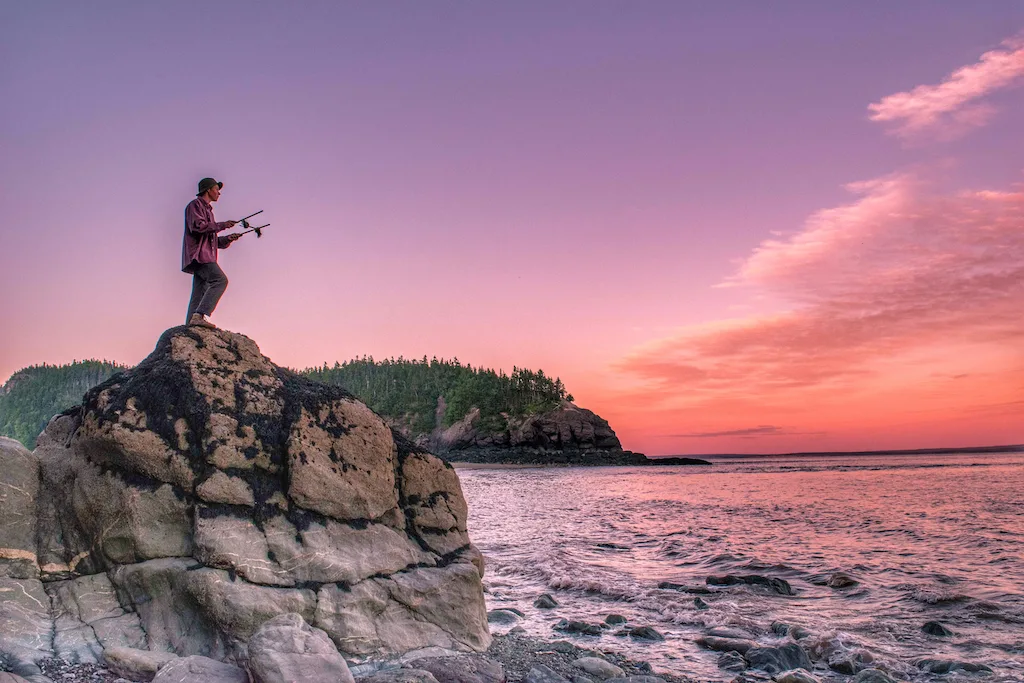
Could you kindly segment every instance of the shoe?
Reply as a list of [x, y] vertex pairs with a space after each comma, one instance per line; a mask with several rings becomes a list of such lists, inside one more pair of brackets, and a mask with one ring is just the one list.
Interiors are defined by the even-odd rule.
[[216, 329], [216, 325], [211, 322], [203, 315], [199, 313], [194, 313], [191, 317], [188, 323], [188, 326], [197, 326]]

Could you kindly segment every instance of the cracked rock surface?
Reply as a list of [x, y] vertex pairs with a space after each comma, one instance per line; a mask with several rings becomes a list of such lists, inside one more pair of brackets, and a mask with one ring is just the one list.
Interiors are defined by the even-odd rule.
[[216, 329], [178, 327], [164, 333], [152, 354], [136, 367], [88, 391], [80, 407], [53, 418], [31, 453], [10, 439], [0, 439], [0, 655], [29, 667], [51, 656], [82, 663], [100, 663], [107, 647], [164, 652], [241, 664], [248, 658], [248, 642], [264, 622], [283, 614], [296, 614], [328, 636], [344, 657], [386, 657], [430, 646], [480, 652], [490, 644], [481, 581], [482, 563], [466, 532], [467, 506], [453, 468], [394, 433], [378, 415], [340, 388], [318, 384], [272, 364], [246, 336]]

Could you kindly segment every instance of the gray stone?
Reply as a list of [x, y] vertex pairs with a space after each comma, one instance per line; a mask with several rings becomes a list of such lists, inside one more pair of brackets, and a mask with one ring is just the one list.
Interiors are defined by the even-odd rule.
[[642, 626], [629, 629], [629, 635], [635, 639], [651, 641], [661, 641], [665, 640], [664, 636], [652, 627], [646, 626]]
[[929, 621], [922, 626], [922, 630], [925, 634], [942, 637], [946, 637], [954, 635], [954, 632], [940, 622], [936, 621]]
[[853, 651], [838, 651], [834, 653], [829, 657], [828, 662], [829, 667], [833, 670], [848, 675], [854, 675], [863, 669], [868, 668], [875, 660], [874, 656], [867, 650], [860, 649]]
[[540, 664], [536, 664], [530, 670], [523, 679], [523, 683], [569, 683], [569, 680], [546, 665]]
[[487, 614], [488, 623], [502, 625], [512, 625], [517, 623], [521, 617], [513, 611], [505, 609], [497, 609], [493, 610], [490, 610]]
[[17, 579], [39, 579], [36, 536], [36, 507], [39, 490], [40, 472], [38, 459], [19, 442], [0, 435], [0, 512], [3, 522], [0, 526], [0, 575]]
[[666, 683], [665, 679], [650, 675], [635, 675], [631, 676], [619, 677], [606, 679], [604, 683]]
[[721, 654], [718, 658], [717, 663], [718, 667], [724, 670], [732, 672], [741, 672], [747, 668], [746, 662], [742, 655], [736, 651], [728, 651]]
[[943, 674], [958, 671], [962, 671], [970, 673], [983, 672], [991, 673], [992, 669], [986, 665], [945, 659], [926, 658], [916, 662], [915, 665], [924, 672], [936, 674]]
[[534, 602], [534, 607], [541, 609], [552, 609], [559, 606], [558, 602], [554, 597], [546, 593], [538, 597]]
[[602, 629], [600, 625], [574, 620], [561, 619], [557, 623], [553, 625], [552, 629], [565, 633], [598, 636], [602, 634]]
[[125, 610], [118, 600], [115, 589], [105, 574], [96, 574], [75, 579], [46, 583], [44, 587], [50, 599], [50, 609], [54, 624], [54, 647], [56, 656], [71, 662], [97, 663], [102, 660], [103, 650], [107, 648], [146, 648], [146, 639], [137, 614]]
[[573, 666], [583, 670], [587, 674], [601, 681], [612, 678], [621, 677], [625, 675], [623, 670], [619, 667], [605, 660], [598, 657], [583, 657], [572, 662]]
[[627, 622], [627, 618], [625, 616], [618, 614], [610, 614], [605, 617], [604, 622], [608, 624], [613, 625], [623, 624]]
[[707, 635], [699, 637], [695, 640], [697, 644], [708, 649], [723, 652], [735, 651], [743, 654], [752, 649], [757, 647], [757, 643], [751, 640], [738, 638], [726, 638]]
[[35, 579], [17, 579], [0, 577], [0, 651], [11, 651], [21, 648], [52, 654], [51, 646], [52, 624], [49, 608], [49, 599], [40, 581]]
[[[154, 683], [249, 683], [249, 678], [244, 670], [238, 667], [202, 656], [194, 655], [174, 659], [161, 668], [153, 680]], [[341, 683], [342, 679], [336, 679]]]
[[173, 653], [121, 647], [109, 647], [102, 652], [102, 660], [107, 668], [116, 675], [132, 681], [151, 681], [162, 667], [179, 657]]
[[699, 597], [694, 597], [693, 603], [696, 609], [701, 610], [705, 610], [709, 609], [709, 605], [703, 600]]
[[750, 667], [762, 670], [774, 674], [793, 669], [801, 668], [810, 671], [814, 669], [806, 652], [795, 642], [778, 647], [757, 647], [751, 648], [744, 653], [744, 657]]
[[406, 665], [412, 668], [428, 671], [436, 678], [439, 683], [504, 683], [506, 679], [502, 664], [481, 655], [461, 655], [463, 656], [427, 658], [417, 659]]
[[875, 668], [861, 670], [854, 678], [853, 683], [896, 683], [895, 679], [891, 677], [883, 671]]
[[353, 683], [354, 679], [345, 661], [326, 633], [319, 629], [309, 626], [299, 614], [290, 613], [280, 615], [265, 622], [248, 642], [249, 669], [258, 683], [291, 683], [295, 681], [330, 681], [338, 683]]
[[751, 640], [755, 637], [750, 631], [741, 628], [724, 626], [713, 627], [705, 631], [705, 635], [713, 637], [721, 638], [744, 639]]

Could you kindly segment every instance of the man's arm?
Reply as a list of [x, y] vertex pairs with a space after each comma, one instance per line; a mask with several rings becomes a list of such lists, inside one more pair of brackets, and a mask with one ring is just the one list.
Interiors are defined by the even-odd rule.
[[200, 212], [198, 207], [195, 202], [188, 204], [186, 211], [186, 224], [190, 232], [195, 233], [216, 233], [234, 226], [236, 221], [215, 222], [208, 219]]
[[240, 233], [224, 236], [218, 236], [217, 240], [218, 248], [220, 249], [224, 249], [228, 248], [231, 244], [241, 237]]

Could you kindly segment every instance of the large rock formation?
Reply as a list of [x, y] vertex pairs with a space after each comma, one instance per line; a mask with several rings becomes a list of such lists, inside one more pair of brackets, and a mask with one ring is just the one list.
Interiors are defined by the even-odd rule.
[[81, 407], [52, 419], [32, 453], [11, 439], [0, 439], [0, 645], [0, 656], [23, 663], [52, 654], [75, 661], [99, 661], [105, 648], [117, 647], [195, 655], [239, 663], [246, 658], [248, 641], [268, 619], [291, 612], [326, 633], [345, 657], [387, 656], [426, 646], [472, 651], [484, 650], [490, 644], [481, 584], [482, 558], [468, 540], [466, 503], [452, 467], [395, 434], [382, 419], [341, 389], [317, 384], [272, 364], [248, 337], [202, 328], [173, 328], [162, 336], [154, 352], [140, 365], [88, 391]]

